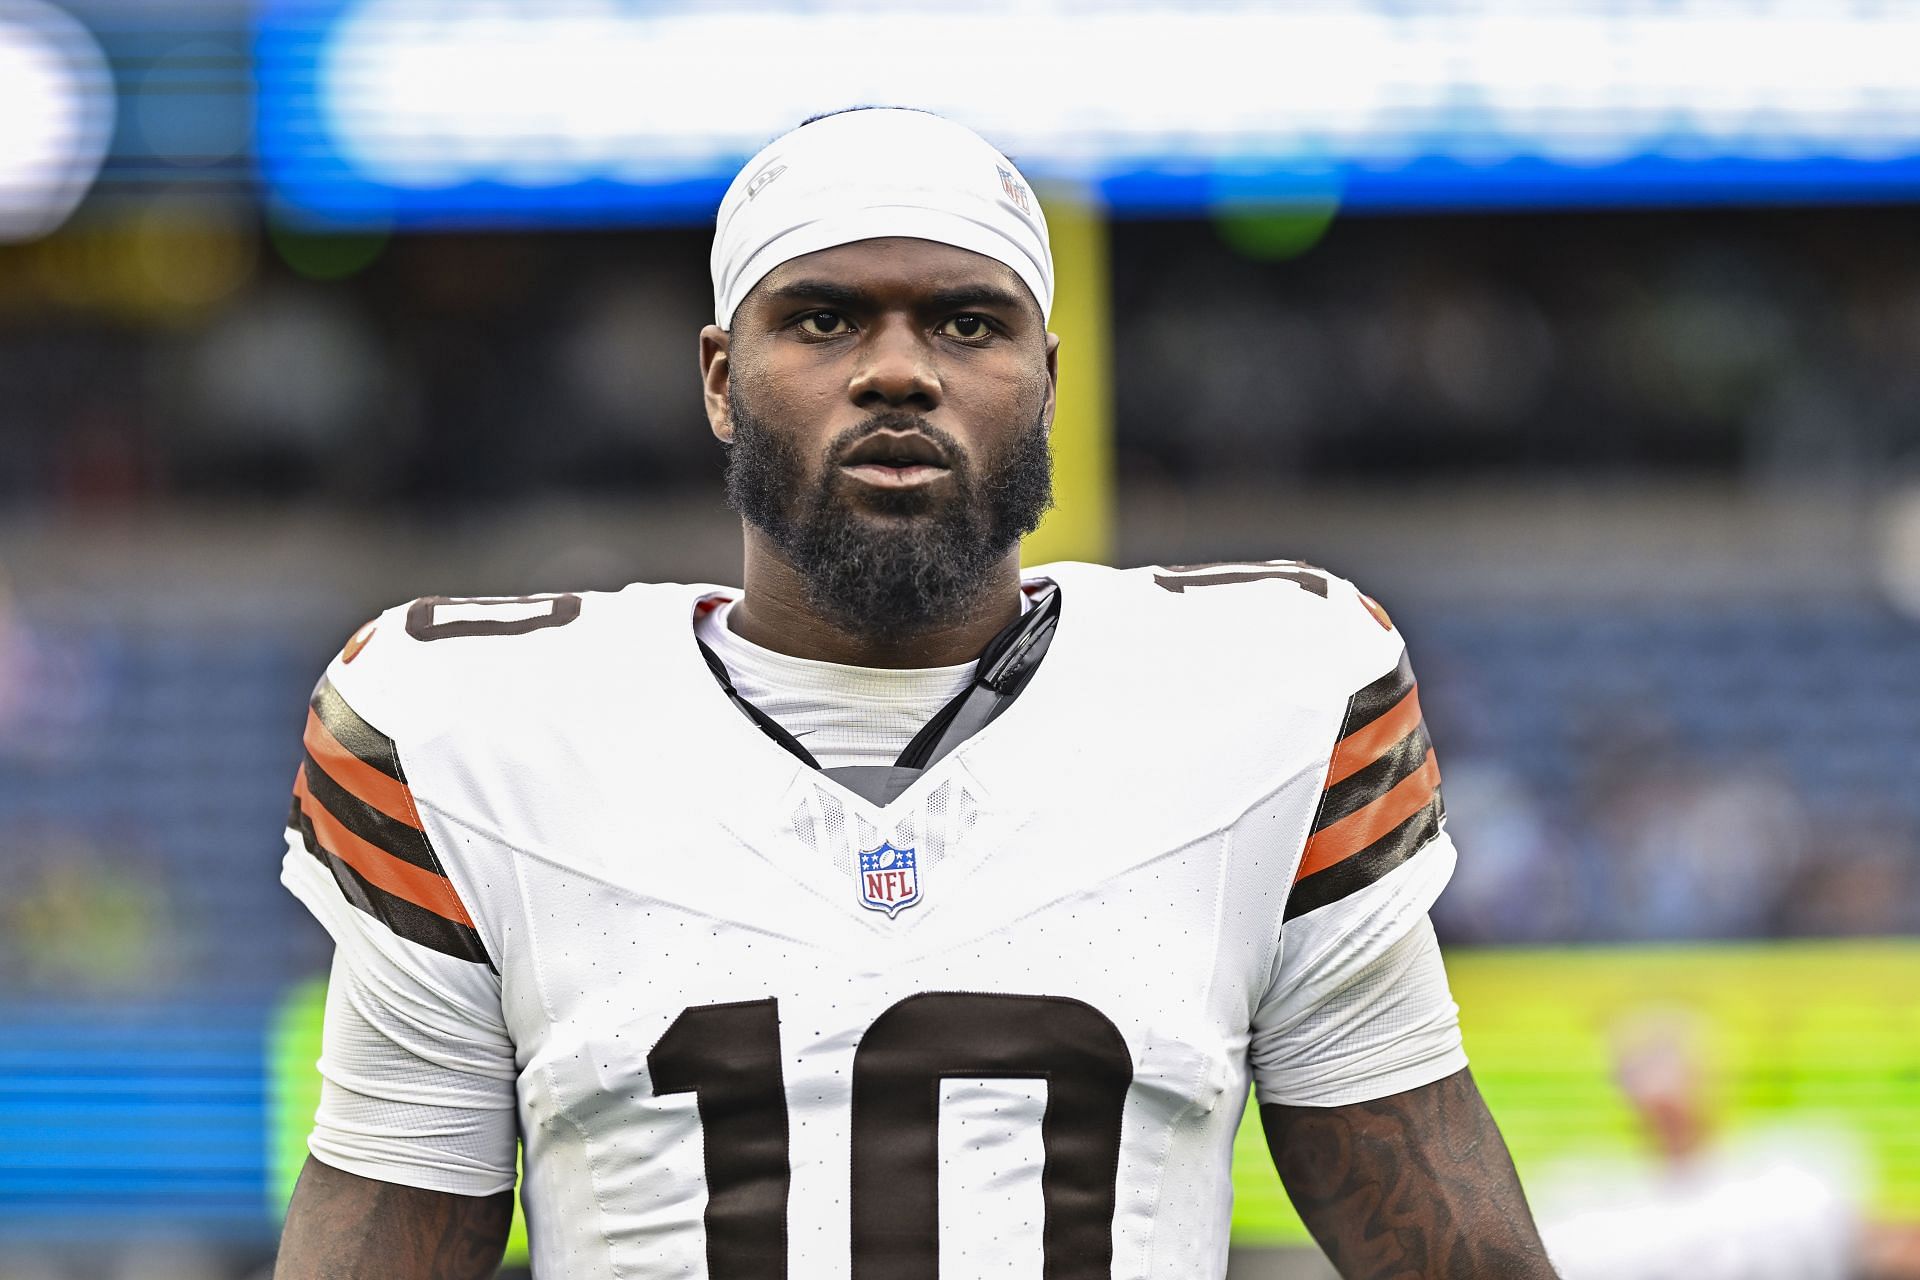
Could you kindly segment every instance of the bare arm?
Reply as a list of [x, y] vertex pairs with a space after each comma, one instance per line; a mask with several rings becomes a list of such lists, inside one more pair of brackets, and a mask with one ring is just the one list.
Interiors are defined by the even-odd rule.
[[359, 1177], [308, 1158], [289, 1204], [274, 1280], [488, 1280], [499, 1267], [513, 1216], [513, 1191], [478, 1197], [422, 1190]]
[[1387, 1097], [1339, 1107], [1261, 1106], [1263, 1127], [1283, 1184], [1311, 1234], [1346, 1280], [1551, 1280], [1554, 1276], [1504, 1142], [1468, 1071], [1462, 1070], [1433, 1084]]

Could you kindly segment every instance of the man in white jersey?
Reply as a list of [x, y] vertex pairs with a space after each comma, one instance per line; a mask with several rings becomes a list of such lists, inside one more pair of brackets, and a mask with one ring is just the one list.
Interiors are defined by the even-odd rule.
[[1426, 911], [1453, 867], [1434, 762], [1402, 641], [1385, 613], [1348, 583], [1293, 561], [1120, 570], [1070, 563], [1021, 572], [1017, 546], [1051, 500], [1047, 439], [1056, 397], [1051, 260], [1040, 206], [1013, 164], [968, 130], [925, 113], [885, 108], [830, 115], [779, 138], [741, 170], [720, 208], [713, 249], [716, 320], [699, 334], [705, 401], [745, 537], [744, 588], [670, 584], [504, 600], [419, 599], [357, 632], [313, 695], [282, 876], [337, 939], [312, 1154], [289, 1209], [278, 1276], [454, 1280], [491, 1274], [508, 1231], [518, 1152], [536, 1276], [876, 1280], [1003, 1276], [1072, 1280], [1220, 1277], [1230, 1227], [1230, 1150], [1251, 1082], [1283, 1180], [1316, 1237], [1346, 1276], [1550, 1276], [1504, 1146], [1472, 1083]]

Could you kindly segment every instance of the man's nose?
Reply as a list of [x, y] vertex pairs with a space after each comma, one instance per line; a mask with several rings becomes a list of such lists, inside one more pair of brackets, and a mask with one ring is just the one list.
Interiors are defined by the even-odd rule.
[[929, 341], [910, 320], [884, 320], [869, 330], [862, 342], [859, 361], [849, 385], [849, 398], [858, 406], [871, 412], [886, 408], [910, 408], [925, 412], [937, 407], [942, 399], [942, 385]]

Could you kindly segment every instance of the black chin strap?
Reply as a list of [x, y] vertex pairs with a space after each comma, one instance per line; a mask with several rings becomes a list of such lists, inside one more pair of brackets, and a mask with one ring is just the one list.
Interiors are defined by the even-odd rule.
[[[1046, 653], [1059, 621], [1061, 594], [1058, 584], [1049, 586], [1026, 613], [998, 633], [980, 654], [973, 681], [925, 724], [892, 765], [849, 765], [820, 771], [870, 802], [884, 806], [903, 793], [925, 770], [1001, 715], [1027, 685]], [[704, 642], [697, 642], [710, 671], [735, 706], [770, 738], [813, 769], [821, 769], [817, 759], [792, 734], [737, 692], [723, 663]]]

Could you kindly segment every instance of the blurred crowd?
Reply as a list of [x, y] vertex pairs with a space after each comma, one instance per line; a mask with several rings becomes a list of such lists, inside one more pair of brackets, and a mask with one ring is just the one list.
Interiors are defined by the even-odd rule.
[[1116, 238], [1114, 310], [1122, 436], [1136, 465], [1157, 465], [1185, 478], [1228, 467], [1307, 475], [1416, 480], [1531, 474], [1718, 475], [1759, 485], [1872, 484], [1920, 467], [1920, 270], [1905, 209], [1613, 212], [1546, 219], [1509, 215], [1339, 220], [1305, 253], [1281, 213], [1240, 220], [1217, 219], [1210, 237], [1175, 224], [1129, 228]]
[[1551, 797], [1529, 781], [1522, 761], [1458, 752], [1445, 768], [1450, 824], [1463, 855], [1454, 881], [1435, 909], [1442, 936], [1454, 942], [1536, 943], [1895, 935], [1920, 931], [1920, 839], [1911, 814], [1891, 797], [1819, 820], [1797, 779], [1758, 748], [1746, 759], [1703, 760], [1670, 741], [1641, 741], [1624, 725], [1617, 734], [1594, 742], [1571, 796]]
[[[1863, 208], [1331, 219], [1331, 208], [1224, 212], [1210, 221], [1122, 222], [1111, 228], [1113, 367], [1122, 476], [1194, 480], [1225, 472], [1290, 480], [1687, 472], [1782, 486], [1873, 484], [1920, 467], [1920, 268], [1902, 210]], [[0, 250], [0, 486], [7, 503], [109, 504], [175, 494], [311, 494], [338, 500], [479, 502], [546, 492], [644, 492], [711, 480], [716, 459], [695, 399], [694, 331], [710, 312], [705, 231], [408, 237], [303, 235], [218, 205], [184, 205]]]

